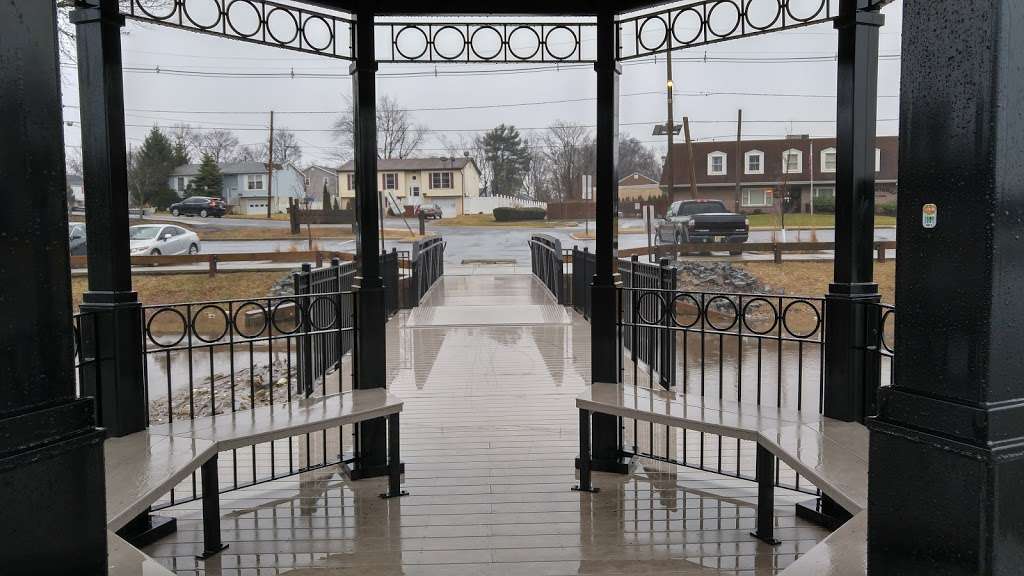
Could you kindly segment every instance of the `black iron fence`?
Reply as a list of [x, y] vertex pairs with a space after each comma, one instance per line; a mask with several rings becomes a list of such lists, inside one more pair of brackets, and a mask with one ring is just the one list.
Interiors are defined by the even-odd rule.
[[[715, 398], [725, 402], [744, 402], [784, 409], [822, 412], [824, 388], [825, 298], [761, 294], [690, 291], [679, 288], [677, 271], [664, 260], [657, 264], [640, 263], [635, 257], [617, 264], [621, 280], [617, 333], [623, 355], [622, 381], [639, 387], [679, 387], [685, 393]], [[750, 480], [755, 479], [755, 444], [715, 435], [623, 419], [622, 428], [623, 445], [628, 452], [657, 460]], [[877, 327], [867, 348], [869, 361], [883, 386], [892, 383], [895, 376], [893, 340], [895, 309], [892, 305], [868, 305], [864, 313], [877, 316], [865, 325]], [[570, 254], [569, 280], [563, 284], [565, 301], [587, 319], [591, 314], [589, 287], [596, 262], [592, 252], [574, 248]], [[814, 487], [777, 461], [776, 485], [812, 493]], [[878, 386], [871, 381], [867, 393], [872, 398]]]
[[559, 304], [566, 305], [569, 301], [569, 291], [566, 284], [564, 271], [565, 265], [561, 243], [558, 239], [548, 235], [540, 234], [534, 234], [528, 242], [531, 252], [531, 260], [532, 272], [547, 288], [557, 300]]
[[[294, 295], [143, 306], [141, 327], [149, 423], [156, 424], [243, 411], [263, 406], [277, 407], [308, 397], [342, 392], [352, 389], [350, 358], [355, 336], [354, 313], [358, 292], [352, 290], [357, 271], [356, 262], [342, 262], [335, 257], [329, 267], [313, 268], [307, 264], [291, 276]], [[351, 437], [338, 428], [231, 451], [229, 458], [221, 458], [221, 492], [225, 492], [340, 463], [340, 454], [351, 452]], [[75, 358], [80, 394], [99, 397], [103, 391], [101, 363], [109, 359], [98, 357], [96, 350], [117, 349], [100, 345], [95, 313], [75, 314]], [[412, 269], [408, 256], [394, 250], [380, 255], [388, 317], [400, 310], [402, 285], [412, 279]], [[173, 489], [155, 508], [161, 508], [201, 498], [201, 492], [195, 475]]]
[[417, 241], [413, 245], [410, 256], [411, 280], [408, 287], [406, 301], [409, 307], [416, 307], [420, 300], [444, 273], [444, 252], [446, 244], [441, 236]]

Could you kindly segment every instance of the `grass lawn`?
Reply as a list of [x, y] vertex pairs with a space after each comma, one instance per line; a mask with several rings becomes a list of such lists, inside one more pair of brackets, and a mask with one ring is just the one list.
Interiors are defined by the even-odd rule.
[[[196, 274], [138, 275], [132, 277], [133, 289], [137, 291], [141, 302], [145, 305], [198, 301], [223, 300], [266, 296], [272, 285], [287, 273], [279, 270], [268, 272], [250, 272], [220, 273], [211, 279], [206, 273]], [[80, 305], [82, 293], [87, 289], [87, 277], [74, 277], [72, 281], [72, 295], [75, 308]]]
[[495, 221], [493, 215], [487, 214], [465, 214], [454, 218], [442, 219], [428, 222], [428, 226], [469, 226], [492, 227], [520, 227], [535, 228], [539, 227], [548, 228], [574, 226], [578, 223], [574, 221], [554, 220], [536, 220], [505, 222], [499, 222]]
[[[833, 263], [828, 261], [784, 261], [781, 265], [770, 262], [747, 262], [734, 264], [738, 267], [746, 269], [764, 282], [768, 286], [785, 289], [786, 295], [820, 297], [826, 293], [833, 278]], [[890, 260], [884, 263], [874, 262], [874, 276], [882, 296], [882, 303], [895, 304], [895, 262]]]
[[[822, 227], [834, 227], [835, 219], [833, 214], [804, 214], [787, 214], [785, 219], [787, 228], [811, 226]], [[755, 214], [749, 216], [751, 227], [766, 228], [776, 228], [780, 226], [779, 214]], [[875, 215], [875, 226], [895, 226], [897, 218], [890, 216]]]

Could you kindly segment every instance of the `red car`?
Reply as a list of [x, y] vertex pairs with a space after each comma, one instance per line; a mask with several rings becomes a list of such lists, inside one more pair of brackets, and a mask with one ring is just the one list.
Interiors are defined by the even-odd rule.
[[437, 219], [441, 219], [443, 216], [442, 210], [438, 204], [426, 204], [424, 205], [420, 205], [417, 210], [417, 215], [421, 215], [426, 220]]

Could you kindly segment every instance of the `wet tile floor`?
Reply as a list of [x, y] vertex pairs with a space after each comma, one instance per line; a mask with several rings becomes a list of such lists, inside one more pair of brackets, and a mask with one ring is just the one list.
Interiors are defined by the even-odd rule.
[[[385, 485], [381, 478], [351, 483], [334, 466], [222, 494], [222, 536], [230, 548], [206, 562], [194, 559], [202, 547], [201, 502], [185, 503], [160, 512], [179, 518], [179, 531], [144, 550], [179, 574], [325, 576], [334, 574], [492, 576], [593, 574], [774, 575], [823, 538], [826, 532], [795, 517], [793, 504], [808, 496], [780, 490], [776, 497], [776, 535], [783, 543], [773, 548], [752, 539], [757, 487], [751, 482], [640, 460], [631, 476], [596, 474], [597, 495], [574, 493], [578, 418], [573, 399], [589, 379], [589, 325], [573, 314], [567, 323], [552, 315], [551, 323], [517, 320], [516, 307], [532, 310], [554, 304], [541, 284], [529, 276], [445, 276], [420, 306], [450, 309], [430, 314], [431, 321], [407, 328], [408, 312], [394, 318], [388, 326], [388, 371], [391, 390], [405, 401], [402, 423], [402, 454], [406, 467], [404, 487], [411, 495], [388, 502], [377, 497]], [[488, 307], [503, 309], [487, 316], [503, 324], [483, 326], [471, 320]]]

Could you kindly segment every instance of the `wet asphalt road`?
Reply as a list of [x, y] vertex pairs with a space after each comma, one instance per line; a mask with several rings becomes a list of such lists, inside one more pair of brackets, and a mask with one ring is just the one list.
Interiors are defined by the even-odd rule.
[[[492, 228], [433, 226], [429, 225], [427, 230], [446, 238], [446, 263], [459, 264], [469, 261], [514, 261], [522, 266], [529, 263], [528, 239], [535, 233], [547, 234], [558, 238], [566, 249], [574, 246], [594, 248], [594, 240], [576, 240], [571, 237], [572, 232], [583, 232], [584, 226], [559, 228]], [[211, 241], [203, 242], [203, 253], [270, 252], [296, 250], [307, 250], [308, 244], [304, 237], [293, 240]], [[355, 251], [354, 240], [315, 240], [320, 249], [335, 251]], [[646, 234], [619, 234], [619, 247], [623, 249], [646, 246]], [[811, 241], [811, 231], [787, 231], [787, 241]], [[751, 236], [751, 242], [769, 242], [772, 238], [772, 231], [754, 231]], [[875, 236], [877, 240], [895, 240], [895, 229], [876, 229]], [[412, 245], [408, 242], [385, 241], [385, 249], [390, 250], [394, 247], [400, 250], [407, 250]], [[816, 234], [818, 241], [832, 241], [835, 236], [833, 230], [819, 230]], [[400, 220], [389, 220], [384, 223], [387, 228], [405, 228]], [[624, 225], [631, 226], [640, 224], [627, 221]]]

